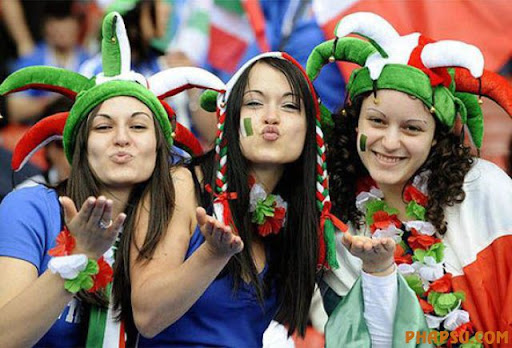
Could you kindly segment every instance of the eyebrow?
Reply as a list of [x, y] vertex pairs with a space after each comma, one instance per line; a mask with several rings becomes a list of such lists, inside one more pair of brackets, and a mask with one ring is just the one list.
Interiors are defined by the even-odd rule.
[[[249, 90], [243, 93], [244, 96], [249, 93], [255, 93], [259, 94], [263, 96], [265, 94], [262, 91], [258, 90]], [[287, 92], [282, 95], [282, 97], [292, 96], [293, 97], [300, 97], [295, 93], [291, 92]]]
[[[136, 111], [129, 117], [131, 118], [135, 117], [139, 115], [143, 115], [151, 119], [152, 117], [150, 115], [143, 111]], [[110, 119], [112, 119], [112, 117], [108, 114], [99, 113], [95, 115], [97, 116], [96, 117], [100, 116], [103, 117]]]
[[[415, 122], [413, 121], [421, 122], [427, 125], [428, 125], [428, 122], [426, 120], [420, 119], [408, 119], [404, 122]], [[387, 117], [386, 114], [381, 111], [371, 107], [370, 107], [366, 110], [368, 111], [370, 110], [375, 111], [379, 113], [385, 117]]]

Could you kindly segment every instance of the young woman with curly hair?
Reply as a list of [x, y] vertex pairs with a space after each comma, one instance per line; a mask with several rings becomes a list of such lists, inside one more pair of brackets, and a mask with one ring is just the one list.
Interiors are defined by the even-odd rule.
[[[479, 343], [484, 338], [476, 331], [510, 331], [512, 300], [506, 295], [512, 281], [510, 270], [512, 258], [506, 250], [512, 246], [512, 218], [508, 212], [512, 206], [512, 182], [504, 172], [492, 163], [473, 157], [464, 141], [465, 123], [475, 147], [480, 148], [483, 135], [483, 119], [478, 98], [483, 95], [493, 98], [511, 114], [512, 105], [509, 101], [512, 90], [499, 76], [483, 70], [483, 56], [476, 47], [453, 41], [436, 42], [417, 33], [401, 36], [382, 18], [370, 13], [356, 13], [343, 18], [336, 30], [337, 39], [320, 44], [311, 55], [308, 64], [308, 74], [314, 78], [326, 61], [343, 60], [357, 63], [363, 67], [354, 71], [347, 86], [348, 96], [345, 108], [333, 116], [327, 154], [334, 214], [350, 224], [348, 232], [338, 234], [337, 249], [339, 268], [326, 272], [321, 282], [326, 309], [330, 316], [326, 329], [326, 347], [356, 346], [391, 347], [443, 345], [464, 342]], [[344, 36], [354, 32], [369, 38], [369, 42]], [[441, 332], [429, 336], [429, 329]], [[492, 86], [501, 85], [499, 91]]]

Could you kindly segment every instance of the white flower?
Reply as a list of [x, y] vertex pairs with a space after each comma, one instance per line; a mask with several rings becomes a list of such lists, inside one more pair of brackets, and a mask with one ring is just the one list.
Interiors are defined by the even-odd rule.
[[419, 262], [413, 262], [413, 266], [417, 271], [421, 278], [428, 281], [435, 281], [443, 276], [443, 263], [437, 263], [433, 257], [429, 256], [425, 256], [423, 263]]
[[430, 222], [418, 220], [419, 221], [408, 221], [404, 222], [404, 226], [405, 225], [407, 230], [410, 231], [413, 227], [419, 233], [423, 235], [431, 236], [435, 234], [435, 228]]
[[428, 327], [432, 329], [439, 329], [440, 324], [442, 323], [445, 318], [446, 317], [438, 317], [433, 315], [427, 314], [425, 314], [425, 316], [427, 323]]
[[416, 272], [415, 268], [411, 265], [410, 264], [402, 263], [397, 266], [398, 271], [404, 276], [413, 274]]
[[468, 322], [469, 322], [469, 314], [468, 312], [464, 310], [457, 309], [452, 311], [446, 316], [446, 319], [444, 323], [444, 327], [449, 330], [452, 331], [456, 329], [459, 326]]
[[105, 261], [111, 266], [112, 266], [115, 260], [114, 257], [114, 252], [113, 247], [110, 247], [103, 255]]
[[415, 176], [413, 180], [413, 186], [423, 193], [423, 194], [427, 194], [427, 185], [428, 179], [431, 174], [431, 170], [427, 170], [418, 175]]
[[359, 193], [356, 198], [356, 205], [357, 209], [363, 212], [365, 212], [365, 207], [367, 202], [371, 200], [377, 199], [381, 199], [384, 197], [382, 191], [374, 187], [372, 187], [369, 192], [364, 191], [364, 192]]
[[74, 254], [74, 255], [55, 257], [52, 258], [48, 264], [48, 268], [54, 273], [58, 273], [63, 279], [73, 279], [77, 277], [79, 273], [85, 269], [89, 260], [85, 254]]
[[254, 212], [256, 208], [257, 204], [258, 201], [263, 200], [267, 197], [267, 193], [266, 192], [261, 185], [257, 184], [254, 184], [251, 189], [250, 194], [249, 210], [250, 212]]
[[378, 229], [373, 233], [372, 238], [376, 239], [381, 238], [387, 237], [392, 238], [398, 244], [401, 240], [401, 236], [403, 235], [403, 231], [402, 230], [397, 228], [394, 224], [390, 224], [386, 229]]

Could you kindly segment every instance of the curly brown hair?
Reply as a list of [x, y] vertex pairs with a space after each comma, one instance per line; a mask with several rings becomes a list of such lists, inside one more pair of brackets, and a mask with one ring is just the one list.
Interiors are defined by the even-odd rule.
[[[333, 115], [334, 125], [333, 131], [327, 142], [327, 164], [330, 177], [331, 197], [333, 204], [333, 212], [345, 221], [350, 221], [360, 228], [363, 224], [363, 214], [355, 208], [357, 179], [370, 175], [360, 159], [356, 149], [357, 139], [356, 129], [363, 99], [369, 94], [357, 96], [351, 105], [346, 105], [345, 112], [341, 110]], [[465, 146], [462, 138], [454, 134], [436, 119], [436, 130], [434, 136], [435, 142], [426, 161], [410, 179], [411, 183], [415, 175], [429, 170], [436, 175], [429, 175], [427, 185], [429, 200], [426, 209], [426, 220], [432, 223], [440, 234], [444, 234], [447, 229], [444, 212], [444, 208], [462, 202], [465, 198], [463, 187], [464, 179], [473, 162], [469, 147]]]

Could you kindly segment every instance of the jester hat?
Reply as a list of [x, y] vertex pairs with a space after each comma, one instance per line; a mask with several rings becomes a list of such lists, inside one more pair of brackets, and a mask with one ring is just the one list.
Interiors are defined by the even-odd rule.
[[[323, 66], [329, 62], [344, 61], [355, 63], [363, 67], [353, 71], [347, 86], [348, 99], [352, 100], [359, 95], [372, 91], [376, 95], [377, 89], [391, 89], [403, 92], [418, 98], [424, 103], [441, 123], [452, 129], [455, 123], [457, 115], [468, 128], [475, 146], [480, 149], [483, 137], [483, 116], [481, 108], [481, 96], [489, 97], [502, 106], [508, 114], [512, 116], [512, 89], [509, 83], [499, 75], [484, 69], [484, 57], [477, 47], [458, 41], [449, 40], [435, 41], [418, 33], [400, 36], [388, 22], [376, 14], [365, 12], [359, 12], [344, 17], [338, 24], [335, 30], [335, 39], [327, 41], [317, 46], [309, 56], [306, 70], [311, 79], [315, 79]], [[360, 35], [369, 41], [345, 36], [352, 33]], [[332, 120], [326, 118], [325, 127], [332, 127]]]
[[325, 148], [321, 124], [320, 107], [317, 96], [312, 84], [301, 65], [287, 53], [279, 52], [268, 52], [259, 55], [246, 62], [233, 76], [226, 85], [226, 92], [221, 94], [210, 91], [205, 92], [201, 99], [201, 106], [208, 111], [216, 111], [218, 116], [217, 133], [215, 144], [216, 159], [218, 163], [213, 192], [214, 198], [214, 210], [217, 217], [227, 224], [233, 224], [228, 200], [236, 198], [233, 193], [228, 192], [227, 171], [227, 142], [224, 137], [224, 130], [227, 102], [234, 86], [244, 72], [258, 61], [269, 57], [287, 60], [301, 71], [305, 78], [314, 99], [316, 123], [317, 157], [316, 170], [316, 197], [318, 209], [321, 215], [319, 235], [319, 251], [318, 268], [338, 267], [336, 258], [335, 239], [335, 224], [338, 229], [346, 230], [346, 226], [330, 212], [331, 205], [325, 159]]
[[72, 164], [76, 135], [80, 125], [94, 108], [107, 99], [118, 96], [131, 96], [143, 102], [153, 113], [169, 146], [173, 146], [173, 138], [193, 154], [201, 153], [201, 147], [191, 133], [179, 124], [173, 129], [172, 123], [174, 112], [163, 99], [194, 87], [222, 92], [226, 89], [224, 83], [214, 75], [202, 69], [192, 67], [172, 68], [157, 73], [147, 79], [140, 74], [130, 70], [131, 60], [130, 46], [122, 17], [116, 12], [112, 12], [104, 17], [102, 29], [102, 58], [103, 72], [89, 79], [78, 73], [59, 68], [44, 66], [34, 66], [21, 69], [8, 76], [0, 86], [0, 94], [4, 95], [32, 88], [57, 92], [72, 99], [74, 103], [69, 113], [61, 113], [45, 118], [28, 131], [18, 144], [13, 157], [12, 167], [16, 171], [20, 170], [34, 152], [56, 138], [62, 138], [66, 157]]

